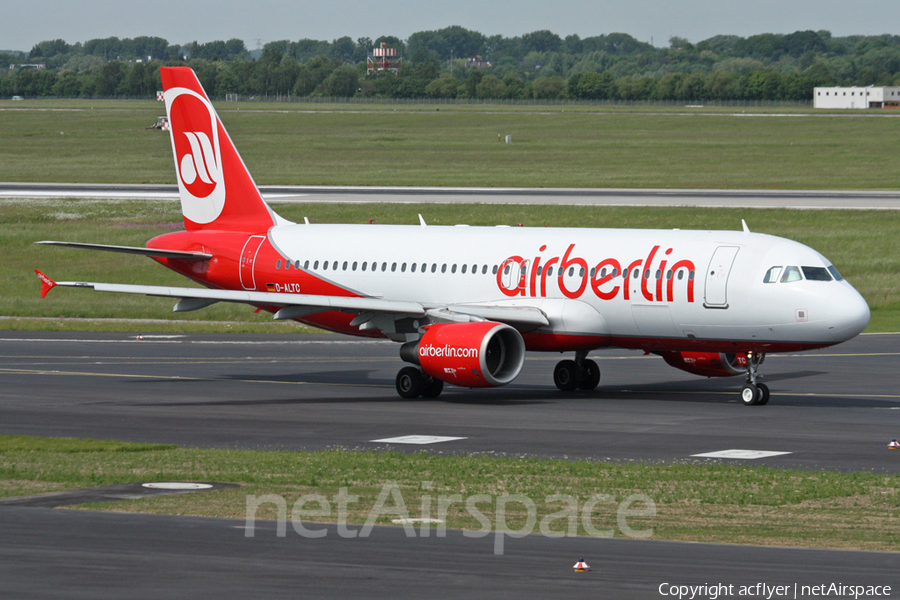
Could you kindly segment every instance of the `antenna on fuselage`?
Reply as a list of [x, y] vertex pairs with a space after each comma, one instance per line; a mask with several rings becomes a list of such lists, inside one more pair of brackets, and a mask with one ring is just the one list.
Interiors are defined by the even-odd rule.
[[752, 233], [751, 232], [745, 220], [743, 218], [742, 220], [742, 224], [743, 232], [746, 234]]
[[420, 214], [418, 214], [420, 226], [422, 227], [426, 227], [427, 225], [422, 215]]

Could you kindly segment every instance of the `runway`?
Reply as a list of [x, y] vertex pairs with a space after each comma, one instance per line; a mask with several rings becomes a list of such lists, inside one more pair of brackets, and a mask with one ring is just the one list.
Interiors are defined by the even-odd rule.
[[[408, 401], [397, 397], [392, 381], [401, 364], [395, 344], [326, 335], [253, 335], [78, 333], [0, 331], [0, 433], [103, 438], [209, 447], [316, 449], [334, 447], [595, 458], [603, 460], [724, 463], [900, 473], [900, 452], [887, 450], [887, 441], [900, 435], [900, 395], [894, 385], [900, 334], [865, 335], [838, 347], [804, 354], [768, 357], [762, 371], [774, 393], [767, 407], [746, 407], [737, 402], [738, 379], [699, 379], [666, 366], [660, 359], [616, 350], [594, 353], [604, 375], [596, 392], [563, 394], [552, 387], [551, 372], [558, 355], [531, 355], [519, 380], [502, 389], [470, 390], [448, 387], [438, 400]], [[257, 522], [254, 537], [246, 537], [245, 520], [74, 511], [0, 505], [0, 594], [4, 597], [59, 598], [256, 597], [497, 597], [672, 598], [672, 586], [732, 585], [720, 598], [739, 597], [740, 586], [787, 585], [780, 598], [804, 598], [802, 585], [895, 585], [900, 554], [592, 538], [551, 539], [538, 535], [505, 539], [503, 555], [495, 555], [494, 533], [478, 539], [450, 530], [445, 538], [408, 536], [402, 527], [376, 527], [369, 538], [344, 539], [330, 524], [321, 539], [304, 538], [288, 527], [286, 537], [277, 537], [274, 522]], [[693, 455], [728, 449], [791, 452], [761, 459], [709, 459]], [[412, 435], [460, 438], [430, 445], [405, 445], [371, 441]], [[582, 557], [592, 565], [591, 573], [574, 573], [571, 566]]]
[[[402, 400], [394, 389], [394, 375], [402, 366], [395, 343], [326, 335], [166, 335], [109, 333], [1, 332], [0, 337], [0, 433], [84, 437], [215, 447], [314, 449], [336, 447], [492, 453], [628, 461], [719, 461], [789, 468], [900, 472], [900, 453], [886, 450], [889, 440], [900, 437], [900, 393], [896, 385], [896, 366], [900, 350], [900, 334], [864, 335], [837, 347], [807, 353], [768, 356], [762, 371], [773, 397], [765, 407], [745, 407], [739, 403], [740, 378], [702, 379], [666, 366], [661, 359], [636, 352], [612, 350], [592, 353], [602, 371], [600, 387], [593, 392], [560, 393], [552, 384], [552, 368], [562, 355], [530, 353], [520, 378], [504, 388], [472, 390], [447, 386], [438, 400]], [[694, 456], [734, 449], [786, 453], [769, 457], [739, 460]], [[374, 441], [412, 435], [461, 438], [432, 445], [388, 444]]]
[[[900, 210], [900, 191], [715, 190], [518, 188], [351, 187], [325, 186], [259, 186], [263, 196], [272, 204], [294, 202], [327, 203], [432, 203], [519, 204], [591, 206], [679, 206], [813, 209]], [[20, 183], [0, 182], [0, 198], [94, 198], [117, 199], [178, 199], [177, 187], [173, 185]]]
[[[493, 554], [493, 535], [476, 539], [451, 530], [445, 538], [406, 537], [402, 527], [376, 527], [368, 538], [342, 539], [333, 526], [321, 526], [326, 536], [308, 540], [289, 528], [285, 537], [276, 537], [274, 522], [258, 523], [252, 538], [245, 536], [245, 520], [182, 517], [9, 507], [0, 509], [0, 565], [0, 592], [5, 598], [117, 600], [121, 598], [386, 598], [614, 598], [619, 600], [673, 597], [672, 585], [731, 585], [731, 593], [718, 598], [766, 598], [766, 594], [739, 594], [741, 586], [783, 585], [790, 591], [771, 598], [816, 598], [794, 593], [794, 586], [830, 585], [892, 586], [896, 596], [898, 554], [586, 538], [553, 539], [537, 536], [506, 540], [504, 555]], [[583, 557], [593, 570], [576, 574], [571, 567]], [[694, 598], [715, 598], [707, 593]]]

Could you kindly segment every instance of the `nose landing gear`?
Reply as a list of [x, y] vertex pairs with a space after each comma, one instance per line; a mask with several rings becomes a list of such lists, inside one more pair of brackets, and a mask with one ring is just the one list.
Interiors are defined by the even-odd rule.
[[758, 381], [760, 377], [758, 374], [758, 367], [764, 362], [765, 354], [761, 353], [748, 352], [747, 357], [748, 361], [747, 380], [741, 391], [741, 399], [744, 405], [748, 406], [759, 405], [765, 405], [769, 401], [770, 393], [768, 386]]

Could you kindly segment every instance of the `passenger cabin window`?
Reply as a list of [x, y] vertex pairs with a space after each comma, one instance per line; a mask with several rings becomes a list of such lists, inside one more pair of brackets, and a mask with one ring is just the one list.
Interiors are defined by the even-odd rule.
[[781, 273], [782, 267], [780, 266], [774, 266], [769, 269], [766, 274], [764, 278], [764, 283], [776, 283]]
[[795, 266], [789, 266], [784, 269], [784, 273], [781, 278], [781, 283], [787, 283], [802, 280], [802, 276], [799, 268]]
[[801, 269], [806, 280], [811, 281], [830, 281], [833, 279], [825, 267], [817, 267], [803, 266]]
[[281, 269], [282, 264], [282, 260], [278, 259], [276, 263], [276, 269]]

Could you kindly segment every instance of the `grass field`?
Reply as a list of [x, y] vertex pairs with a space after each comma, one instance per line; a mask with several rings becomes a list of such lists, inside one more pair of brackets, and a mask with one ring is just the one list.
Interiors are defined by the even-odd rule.
[[[654, 539], [879, 550], [900, 549], [900, 476], [819, 471], [799, 471], [696, 464], [652, 465], [495, 456], [457, 456], [428, 453], [409, 454], [338, 449], [320, 452], [247, 451], [179, 448], [172, 446], [103, 441], [0, 436], [0, 497], [122, 483], [153, 481], [216, 481], [241, 483], [241, 488], [192, 495], [88, 505], [98, 509], [245, 518], [248, 496], [281, 495], [289, 508], [304, 494], [319, 494], [331, 500], [342, 487], [360, 499], [348, 506], [347, 523], [364, 523], [386, 483], [394, 481], [411, 518], [422, 517], [423, 495], [431, 499], [430, 517], [438, 515], [439, 497], [488, 495], [477, 505], [494, 526], [498, 523], [496, 509], [499, 496], [521, 494], [535, 502], [538, 522], [574, 505], [568, 500], [546, 500], [557, 493], [574, 496], [579, 512], [578, 535], [585, 535], [582, 518], [587, 500], [597, 494], [608, 494], [614, 499], [598, 503], [590, 513], [593, 527], [622, 536], [617, 519], [618, 502], [633, 494], [643, 494], [655, 504], [655, 513], [627, 520], [631, 530], [651, 530]], [[480, 530], [482, 526], [459, 500], [446, 511], [446, 527]], [[504, 524], [514, 531], [522, 528], [528, 514], [523, 503], [509, 503]], [[275, 504], [266, 504], [255, 514], [260, 518], [277, 518]], [[557, 517], [547, 529], [554, 532], [566, 532], [567, 519]], [[335, 509], [312, 520], [335, 522]], [[390, 524], [390, 516], [380, 516], [377, 524]], [[645, 509], [650, 503], [634, 505], [634, 509]]]
[[[33, 245], [34, 240], [53, 239], [142, 246], [150, 237], [182, 228], [179, 204], [171, 201], [0, 200], [0, 247], [6, 259], [0, 263], [0, 278], [10, 284], [0, 288], [0, 314], [18, 319], [0, 321], [0, 326], [9, 329], [98, 329], [97, 323], [74, 321], [70, 319], [173, 319], [172, 327], [198, 331], [248, 331], [297, 332], [297, 326], [289, 323], [273, 323], [268, 315], [253, 313], [249, 307], [221, 303], [199, 311], [172, 315], [171, 300], [66, 289], [56, 290], [42, 301], [37, 300], [40, 285], [32, 270], [38, 267], [56, 280], [79, 280], [158, 285], [187, 285], [187, 280], [142, 257]], [[416, 223], [420, 212], [433, 226], [466, 223], [473, 225], [517, 224], [562, 226], [706, 229], [738, 229], [743, 217], [754, 231], [791, 238], [811, 246], [824, 253], [867, 299], [873, 312], [869, 331], [900, 331], [900, 238], [897, 224], [883, 211], [822, 211], [738, 209], [589, 207], [552, 208], [521, 205], [434, 205], [354, 204], [336, 205], [287, 204], [274, 206], [285, 217], [296, 221], [364, 223], [373, 218], [379, 223]], [[130, 329], [137, 325], [106, 324], [105, 328]], [[28, 317], [63, 318], [67, 320], [33, 321]]]
[[[240, 111], [221, 102], [222, 118], [259, 184], [449, 186], [806, 189], [896, 189], [900, 180], [900, 164], [889, 151], [900, 128], [900, 119], [819, 114], [815, 116], [696, 112], [586, 111], [584, 107], [521, 108], [498, 105], [454, 106], [410, 105], [363, 110], [354, 105], [309, 105], [306, 111], [293, 104], [245, 104]], [[146, 129], [164, 109], [160, 103], [70, 101], [74, 109], [52, 108], [59, 104], [47, 100], [47, 110], [0, 110], [0, 127], [4, 142], [0, 148], [0, 181], [172, 183], [173, 173], [168, 134]], [[512, 135], [513, 144], [497, 144], [498, 135]]]

